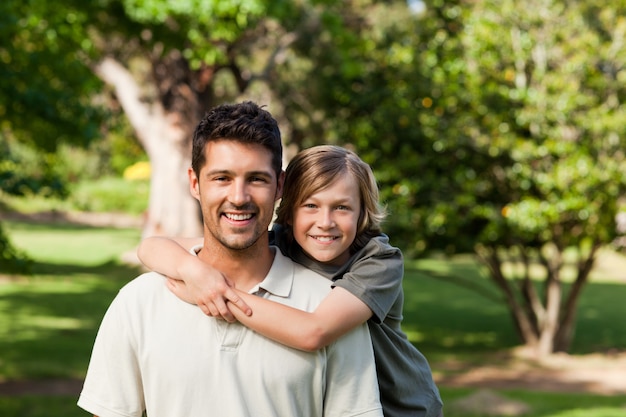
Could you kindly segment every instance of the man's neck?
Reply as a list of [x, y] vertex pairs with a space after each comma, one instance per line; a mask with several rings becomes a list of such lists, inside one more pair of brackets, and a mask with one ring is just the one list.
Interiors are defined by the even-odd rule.
[[245, 250], [232, 250], [225, 248], [218, 243], [214, 242], [209, 242], [205, 239], [204, 244], [197, 256], [203, 261], [208, 263], [221, 272], [234, 284], [237, 289], [244, 291], [248, 291], [256, 285], [265, 279], [273, 263], [275, 254], [275, 249], [269, 247], [269, 245], [256, 245]]

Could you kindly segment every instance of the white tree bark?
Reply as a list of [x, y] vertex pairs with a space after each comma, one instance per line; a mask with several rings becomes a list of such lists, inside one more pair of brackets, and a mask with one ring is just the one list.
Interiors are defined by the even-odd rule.
[[156, 235], [179, 236], [200, 236], [202, 232], [198, 203], [190, 194], [187, 177], [187, 169], [190, 165], [191, 154], [189, 130], [180, 126], [178, 114], [166, 113], [159, 100], [150, 100], [143, 97], [141, 86], [128, 69], [112, 58], [107, 57], [95, 67], [96, 74], [106, 83], [112, 87], [139, 141], [150, 158], [151, 166], [151, 177], [149, 206], [143, 231], [143, 237]]

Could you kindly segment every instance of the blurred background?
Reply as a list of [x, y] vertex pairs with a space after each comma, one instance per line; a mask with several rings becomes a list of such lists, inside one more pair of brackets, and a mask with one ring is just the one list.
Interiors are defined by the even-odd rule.
[[4, 416], [83, 415], [74, 405], [100, 319], [118, 289], [141, 271], [133, 252], [141, 237], [153, 235], [201, 235], [198, 207], [189, 194], [186, 177], [193, 128], [207, 109], [225, 102], [253, 100], [265, 106], [280, 122], [285, 148], [285, 165], [299, 149], [326, 142], [355, 150], [374, 170], [389, 215], [383, 229], [406, 256], [404, 328], [412, 342], [428, 356], [446, 404], [446, 416], [520, 415], [609, 417], [626, 415], [626, 328], [622, 301], [626, 295], [626, 106], [626, 1], [398, 0], [377, 1], [249, 0], [69, 0], [59, 4], [42, 0], [4, 0], [0, 5], [0, 412]]

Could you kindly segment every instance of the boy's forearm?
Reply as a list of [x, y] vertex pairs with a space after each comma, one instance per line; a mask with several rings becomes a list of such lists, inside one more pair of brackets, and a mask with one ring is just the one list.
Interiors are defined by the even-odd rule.
[[184, 280], [187, 271], [194, 267], [195, 262], [200, 262], [197, 258], [188, 252], [188, 250], [172, 239], [163, 237], [147, 237], [140, 244], [137, 253], [139, 260], [149, 269], [155, 271], [174, 279]]

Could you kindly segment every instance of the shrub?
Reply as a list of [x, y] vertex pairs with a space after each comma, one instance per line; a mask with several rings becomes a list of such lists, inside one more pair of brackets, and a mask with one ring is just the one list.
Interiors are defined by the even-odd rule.
[[0, 271], [7, 273], [25, 274], [29, 273], [32, 262], [33, 261], [23, 253], [14, 247], [9, 240], [1, 224], [0, 225]]
[[53, 154], [42, 153], [27, 145], [14, 141], [3, 140], [1, 148], [0, 167], [0, 187], [5, 193], [20, 196], [39, 195], [47, 197], [54, 197], [65, 198], [68, 193], [64, 180], [53, 170], [54, 160]]

